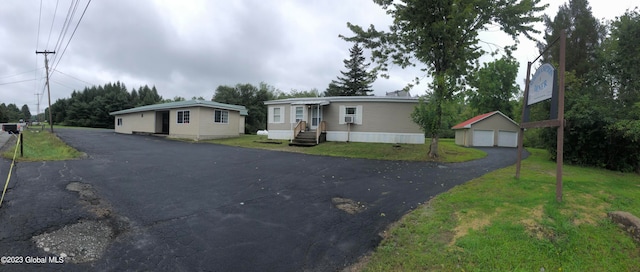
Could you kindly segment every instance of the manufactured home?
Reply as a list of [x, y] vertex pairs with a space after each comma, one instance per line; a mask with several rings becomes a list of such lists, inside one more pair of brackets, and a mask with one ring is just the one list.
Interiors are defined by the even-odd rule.
[[274, 100], [264, 102], [268, 107], [267, 131], [269, 139], [284, 139], [294, 141], [304, 135], [314, 139], [316, 144], [323, 141], [397, 143], [416, 144], [424, 144], [425, 140], [424, 133], [418, 125], [412, 121], [411, 114], [418, 103], [420, 99], [411, 97], [344, 96], [339, 97], [328, 97], [294, 98]]

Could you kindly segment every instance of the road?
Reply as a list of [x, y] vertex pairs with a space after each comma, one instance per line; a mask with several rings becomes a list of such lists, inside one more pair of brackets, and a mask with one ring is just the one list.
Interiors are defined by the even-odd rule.
[[[40, 264], [6, 264], [14, 271], [59, 271], [292, 271], [335, 271], [354, 263], [361, 256], [374, 249], [381, 240], [379, 234], [405, 214], [440, 193], [486, 173], [515, 163], [517, 150], [508, 148], [486, 148], [487, 157], [477, 161], [451, 164], [350, 159], [176, 141], [150, 136], [114, 134], [112, 130], [90, 130], [58, 129], [57, 134], [68, 144], [87, 154], [87, 158], [68, 161], [19, 163], [0, 211], [0, 253], [6, 256], [67, 257], [63, 264], [52, 263], [56, 259]], [[0, 168], [0, 174], [5, 174], [9, 163], [5, 160]]]

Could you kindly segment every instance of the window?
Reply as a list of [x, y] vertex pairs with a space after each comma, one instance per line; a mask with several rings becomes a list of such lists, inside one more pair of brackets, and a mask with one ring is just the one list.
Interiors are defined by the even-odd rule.
[[274, 123], [281, 123], [281, 108], [274, 108], [273, 111], [273, 119]]
[[345, 108], [346, 110], [345, 114], [348, 115], [355, 115], [356, 113], [356, 107], [347, 107]]
[[117, 126], [122, 126], [123, 122], [122, 118], [117, 118]]
[[353, 124], [362, 125], [363, 117], [363, 113], [364, 113], [362, 105], [340, 105], [338, 125], [339, 124], [346, 124], [350, 123]]
[[305, 109], [301, 106], [299, 106], [295, 108], [295, 119], [296, 123], [302, 120], [303, 120], [303, 111]]
[[190, 111], [186, 110], [187, 111], [177, 111], [177, 123], [181, 123], [188, 124], [190, 119]]
[[214, 122], [217, 123], [222, 123], [227, 124], [228, 122], [228, 111], [219, 110], [215, 110], [214, 117]]

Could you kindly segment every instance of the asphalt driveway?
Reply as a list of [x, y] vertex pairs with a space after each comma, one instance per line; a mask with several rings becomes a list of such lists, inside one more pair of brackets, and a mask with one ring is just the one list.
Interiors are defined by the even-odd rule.
[[[76, 250], [94, 259], [56, 264], [0, 264], [0, 270], [10, 266], [13, 270], [124, 271], [335, 271], [350, 265], [380, 242], [379, 234], [392, 222], [437, 194], [486, 173], [515, 163], [517, 150], [508, 148], [487, 148], [488, 156], [484, 159], [466, 163], [448, 164], [383, 161], [359, 159], [348, 159], [175, 141], [149, 136], [119, 135], [110, 130], [82, 130], [60, 129], [56, 132], [66, 142], [89, 155], [86, 159], [58, 162], [19, 163], [0, 211], [0, 254], [4, 256], [59, 256], [65, 245], [48, 246], [44, 235], [81, 222], [99, 222], [109, 229], [105, 232], [109, 240], [97, 240], [93, 243], [101, 244], [103, 251], [89, 254], [90, 248]], [[8, 163], [5, 159], [0, 166], [0, 176], [6, 176]]]

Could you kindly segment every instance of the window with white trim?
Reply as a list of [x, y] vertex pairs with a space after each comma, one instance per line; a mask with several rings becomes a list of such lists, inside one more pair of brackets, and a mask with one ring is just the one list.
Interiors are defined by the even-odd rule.
[[117, 118], [117, 126], [122, 126], [123, 125], [123, 121], [122, 118]]
[[227, 124], [228, 122], [229, 117], [228, 116], [229, 112], [228, 111], [220, 110], [215, 110], [214, 115], [214, 123], [220, 123]]
[[339, 114], [339, 118], [338, 123], [341, 124], [348, 124], [347, 120], [354, 124], [362, 125], [363, 119], [363, 113], [364, 113], [362, 105], [340, 105]]
[[182, 111], [177, 111], [177, 123], [181, 123], [188, 124], [190, 119], [190, 112], [189, 110], [186, 110]]
[[282, 121], [282, 119], [281, 108], [273, 108], [273, 119], [274, 123], [281, 123]]

